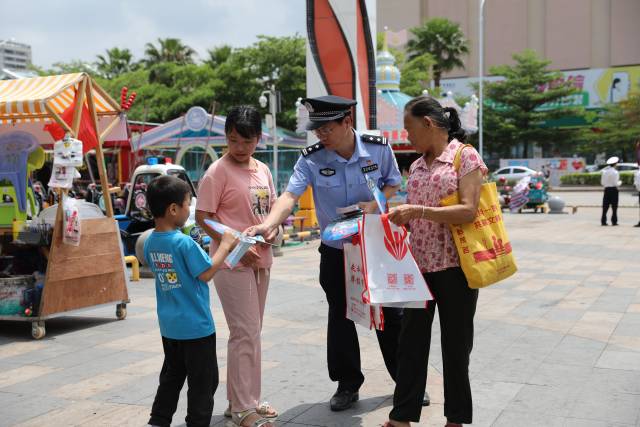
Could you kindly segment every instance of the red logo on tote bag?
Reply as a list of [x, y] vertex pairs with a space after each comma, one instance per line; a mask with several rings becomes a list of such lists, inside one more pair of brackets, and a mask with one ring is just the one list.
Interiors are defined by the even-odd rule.
[[406, 242], [407, 231], [404, 228], [402, 234], [397, 231], [392, 231], [390, 225], [389, 221], [386, 215], [382, 215], [381, 218], [385, 235], [384, 238], [384, 243], [387, 250], [395, 259], [402, 260], [408, 252], [408, 246]]

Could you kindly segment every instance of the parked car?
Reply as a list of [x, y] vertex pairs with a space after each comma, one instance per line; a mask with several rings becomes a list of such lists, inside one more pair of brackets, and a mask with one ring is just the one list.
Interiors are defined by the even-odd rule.
[[[617, 169], [619, 172], [628, 171], [636, 171], [640, 169], [637, 163], [617, 163]], [[600, 173], [608, 165], [602, 164], [604, 165], [591, 165], [587, 166], [585, 172]]]
[[516, 181], [528, 176], [534, 175], [538, 173], [538, 172], [534, 170], [527, 167], [521, 166], [510, 166], [497, 169], [492, 174], [492, 179], [498, 181], [501, 177], [508, 181], [514, 180]]

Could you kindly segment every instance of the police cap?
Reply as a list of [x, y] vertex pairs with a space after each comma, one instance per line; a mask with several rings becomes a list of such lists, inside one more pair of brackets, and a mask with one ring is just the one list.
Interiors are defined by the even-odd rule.
[[351, 107], [358, 103], [354, 100], [332, 95], [328, 95], [314, 98], [307, 98], [300, 100], [309, 112], [309, 121], [306, 127], [308, 131], [316, 129], [331, 121], [341, 119], [351, 112]]

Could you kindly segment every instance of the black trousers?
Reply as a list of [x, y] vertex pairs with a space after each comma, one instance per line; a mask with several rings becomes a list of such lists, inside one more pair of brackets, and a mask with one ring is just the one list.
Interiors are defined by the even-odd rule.
[[187, 415], [185, 419], [187, 426], [191, 427], [210, 426], [213, 408], [213, 397], [219, 382], [216, 352], [216, 337], [215, 333], [207, 337], [189, 340], [178, 340], [162, 337], [164, 353], [165, 356], [159, 379], [159, 384], [153, 405], [149, 424], [164, 427], [169, 427], [177, 407], [180, 392], [186, 378], [188, 385], [188, 391], [187, 395], [188, 403]]
[[451, 268], [446, 270], [424, 275], [434, 297], [435, 302], [429, 302], [427, 309], [404, 309], [398, 354], [398, 370], [393, 402], [394, 406], [390, 414], [391, 420], [418, 422], [420, 418], [425, 387], [426, 383], [432, 324], [437, 305], [440, 322], [444, 385], [444, 414], [449, 422], [469, 424], [472, 422], [472, 399], [468, 369], [473, 342], [474, 330], [473, 320], [477, 306], [478, 291], [469, 288], [464, 274], [460, 268]]
[[[338, 391], [346, 390], [358, 391], [365, 379], [361, 369], [360, 351], [358, 337], [354, 322], [346, 318], [346, 299], [343, 251], [321, 244], [319, 251], [321, 255], [320, 270], [320, 283], [326, 295], [329, 307], [328, 316], [327, 345], [327, 355], [329, 376], [331, 380], [338, 382]], [[378, 341], [386, 367], [392, 379], [396, 380], [398, 339], [401, 326], [402, 309], [383, 307], [384, 323], [384, 331], [376, 331]]]
[[603, 208], [601, 220], [602, 225], [607, 223], [607, 213], [610, 205], [612, 209], [612, 213], [611, 220], [612, 224], [617, 224], [617, 212], [619, 196], [619, 190], [615, 187], [607, 187], [604, 189], [603, 204]]

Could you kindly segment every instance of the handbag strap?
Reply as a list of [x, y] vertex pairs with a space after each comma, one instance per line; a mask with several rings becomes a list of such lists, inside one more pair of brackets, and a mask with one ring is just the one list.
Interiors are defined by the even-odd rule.
[[[464, 144], [457, 150], [453, 163], [454, 169], [456, 173], [456, 175], [459, 175], [459, 172], [461, 164], [461, 157], [462, 151], [466, 148], [470, 147], [473, 148], [473, 146], [469, 144]], [[485, 183], [489, 182], [488, 177], [486, 174], [483, 178], [483, 182]]]
[[[380, 215], [380, 219], [382, 223], [385, 234], [389, 236], [393, 236], [390, 225], [390, 222], [388, 218], [388, 214], [384, 214]], [[407, 229], [404, 226], [400, 227], [402, 231], [402, 234], [398, 233], [398, 234], [400, 238], [400, 243], [404, 242], [404, 241], [407, 237], [408, 233]]]
[[461, 164], [461, 155], [463, 150], [468, 147], [473, 147], [472, 145], [468, 144], [464, 144], [457, 150], [453, 163], [454, 169], [456, 173], [457, 174], [458, 174]]

